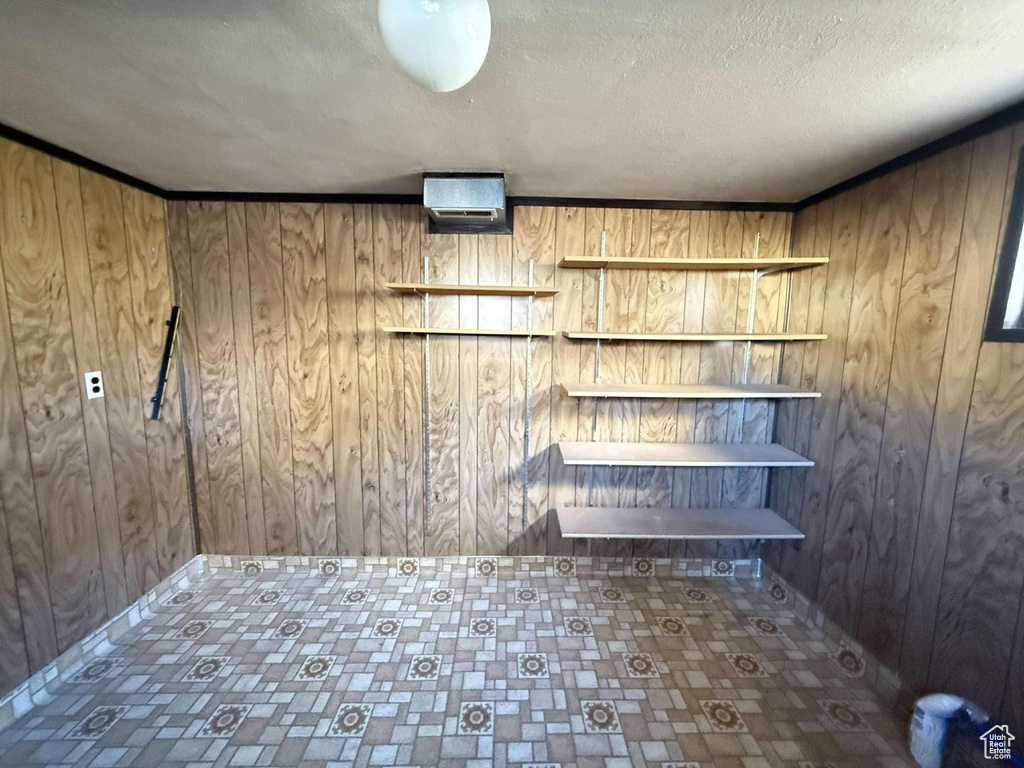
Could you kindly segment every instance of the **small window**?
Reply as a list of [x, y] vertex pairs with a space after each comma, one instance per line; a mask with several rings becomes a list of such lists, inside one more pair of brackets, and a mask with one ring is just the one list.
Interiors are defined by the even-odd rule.
[[1009, 341], [1024, 342], [1024, 152], [1023, 150], [1018, 168], [1004, 242], [997, 267], [985, 336], [985, 341]]

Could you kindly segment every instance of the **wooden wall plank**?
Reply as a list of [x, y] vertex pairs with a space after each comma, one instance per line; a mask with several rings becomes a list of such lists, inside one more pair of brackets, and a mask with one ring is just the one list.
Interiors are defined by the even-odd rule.
[[[559, 333], [553, 339], [552, 358], [551, 443], [577, 440], [581, 403], [579, 399], [566, 397], [559, 384], [587, 380], [587, 372], [580, 367], [581, 345], [569, 341]], [[555, 511], [560, 505], [575, 505], [575, 469], [563, 464], [556, 451], [548, 450], [549, 506], [547, 521], [547, 555], [573, 555], [573, 542], [561, 536]], [[584, 271], [558, 268], [552, 273], [553, 284], [560, 291], [553, 299], [553, 329], [582, 330], [582, 300]], [[585, 208], [558, 207], [556, 211], [555, 234], [555, 261], [584, 255], [584, 240]]]
[[910, 692], [921, 693], [926, 683], [939, 601], [939, 595], [962, 448], [987, 307], [990, 284], [997, 250], [1000, 212], [1006, 192], [1012, 140], [1011, 128], [974, 141], [968, 189], [943, 357], [923, 485], [921, 511], [918, 517], [910, 585], [912, 599], [908, 602], [899, 665], [899, 673]]
[[325, 555], [338, 553], [338, 537], [336, 527], [331, 409], [331, 400], [324, 218], [323, 206], [318, 204], [282, 204], [280, 208], [282, 260], [284, 266], [286, 323], [289, 355], [293, 469], [299, 554]]
[[[788, 316], [785, 329], [796, 332], [806, 332], [809, 312], [811, 274], [818, 270], [796, 270], [790, 279]], [[813, 207], [797, 215], [793, 223], [792, 256], [798, 258], [813, 256], [818, 207]], [[799, 402], [780, 402], [776, 407], [775, 442], [791, 448], [796, 442], [796, 427]], [[784, 345], [779, 372], [779, 383], [800, 387], [806, 344]], [[790, 504], [790, 492], [794, 478], [792, 472], [780, 472], [771, 477], [769, 507], [778, 510], [787, 521], [792, 522], [794, 511]], [[768, 542], [762, 552], [762, 557], [776, 569], [781, 567], [782, 542]]]
[[[548, 482], [548, 453], [551, 443], [552, 340], [548, 338], [513, 340], [513, 349], [531, 347], [531, 391], [526, 392], [526, 370], [522, 371], [523, 407], [528, 395], [530, 410], [529, 482], [527, 490], [526, 530], [522, 548], [524, 554], [541, 555], [546, 553], [547, 542]], [[534, 259], [534, 280], [536, 285], [548, 286], [554, 284], [556, 208], [551, 207], [527, 207], [517, 210], [517, 225], [513, 240], [513, 284], [527, 284], [529, 277], [529, 260]], [[532, 308], [533, 329], [549, 329], [553, 320], [552, 298], [533, 299]], [[530, 298], [516, 298], [512, 303], [524, 305], [524, 324], [529, 320]], [[511, 386], [517, 386], [514, 378]]]
[[[380, 333], [376, 341], [377, 408], [381, 544], [381, 554], [388, 556], [404, 555], [407, 548], [405, 433], [403, 339], [394, 334]], [[376, 206], [373, 213], [375, 298], [376, 327], [401, 325], [403, 315], [401, 296], [385, 288], [387, 282], [400, 282], [402, 274], [402, 212], [400, 206]]]
[[135, 600], [160, 581], [156, 549], [154, 503], [144, 426], [145, 412], [137, 351], [138, 347], [120, 185], [104, 177], [82, 170], [80, 178], [101, 359], [116, 491], [121, 520], [121, 533], [124, 552], [129, 601]]
[[177, 356], [182, 369], [185, 386], [185, 412], [181, 417], [186, 449], [191, 455], [191, 478], [194, 496], [193, 531], [195, 544], [200, 552], [206, 551], [202, 539], [203, 521], [211, 521], [213, 505], [209, 479], [199, 360], [198, 335], [192, 267], [192, 259], [188, 228], [187, 204], [183, 200], [165, 203], [165, 213], [167, 224], [168, 250], [174, 299], [180, 307]]
[[255, 381], [256, 419], [258, 429], [261, 487], [264, 511], [264, 526], [268, 554], [278, 555], [298, 553], [291, 433], [290, 358], [287, 339], [283, 268], [280, 235], [280, 217], [278, 205], [274, 203], [247, 203], [245, 213]]
[[[585, 270], [583, 276], [583, 293], [581, 299], [582, 329], [598, 329], [599, 275], [595, 270]], [[604, 228], [605, 209], [587, 208], [584, 212], [584, 256], [597, 257], [601, 255], [601, 245]], [[578, 467], [576, 475], [575, 504], [579, 506], [594, 504], [592, 489], [596, 490], [598, 467]], [[596, 439], [594, 414], [600, 403], [594, 399], [581, 399], [578, 416], [576, 440], [585, 441]], [[594, 381], [597, 344], [580, 344], [580, 381]], [[593, 553], [592, 543], [579, 540], [574, 543], [574, 553], [578, 556]]]
[[354, 231], [357, 347], [359, 368], [359, 423], [362, 488], [363, 555], [379, 555], [381, 543], [379, 460], [377, 418], [376, 329], [374, 323], [376, 317], [372, 210], [369, 205], [357, 205], [353, 207]]
[[[735, 316], [739, 286], [738, 275], [716, 271], [706, 275], [701, 330], [706, 333], [727, 331], [735, 327]], [[691, 248], [691, 256], [721, 258], [732, 256], [740, 252], [743, 227], [742, 214], [734, 212], [712, 211], [709, 216], [706, 256]], [[698, 401], [695, 418], [694, 442], [726, 442], [730, 403], [721, 401]], [[698, 383], [725, 383], [730, 381], [734, 350], [732, 344], [701, 344]], [[693, 470], [691, 486], [691, 505], [701, 507], [718, 507], [722, 505], [724, 471], [720, 469]], [[687, 555], [691, 557], [713, 557], [717, 556], [718, 542], [714, 540], [688, 542]]]
[[[605, 277], [605, 290], [603, 314], [604, 329], [611, 330], [628, 328], [630, 321], [630, 270], [607, 270]], [[622, 399], [603, 399], [598, 403], [597, 440], [619, 442], [629, 439], [631, 423], [627, 416], [633, 413]], [[594, 504], [600, 506], [621, 506], [621, 489], [631, 482], [635, 490], [635, 468], [613, 467], [609, 468], [594, 468]], [[629, 209], [607, 208], [604, 212], [604, 231], [606, 235], [606, 254], [613, 257], [625, 257], [629, 255], [632, 239], [632, 218]], [[626, 382], [627, 356], [632, 345], [620, 343], [602, 345], [600, 380], [604, 382]], [[594, 556], [631, 556], [632, 540], [600, 540], [593, 542], [591, 549]]]
[[228, 256], [231, 282], [231, 304], [237, 378], [242, 465], [248, 535], [251, 554], [268, 554], [268, 549], [262, 490], [259, 426], [251, 293], [250, 288], [248, 241], [245, 203], [229, 202], [226, 206]]
[[[478, 381], [479, 359], [478, 338], [470, 336], [459, 338], [459, 471], [459, 554], [472, 555], [477, 554], [478, 476]], [[468, 285], [478, 284], [480, 235], [460, 235], [458, 239], [459, 261], [459, 282]], [[459, 328], [479, 328], [479, 298], [470, 295], [458, 296]]]
[[[687, 273], [682, 322], [684, 332], [700, 332], [703, 322], [707, 272], [694, 271]], [[691, 211], [686, 249], [690, 258], [705, 258], [708, 254], [708, 246], [710, 215], [709, 211]], [[685, 401], [678, 404], [676, 431], [676, 441], [682, 443], [693, 443], [696, 439], [698, 401]], [[673, 473], [672, 490], [672, 506], [677, 508], [690, 507], [695, 477], [694, 469], [674, 469]], [[680, 351], [679, 383], [699, 382], [702, 344], [685, 344]], [[669, 551], [669, 556], [681, 558], [687, 555], [687, 541], [672, 542]]]
[[[59, 160], [53, 160], [55, 189], [67, 281], [69, 307], [80, 382], [86, 372], [103, 369], [100, 352], [78, 167]], [[114, 616], [129, 603], [106, 407], [103, 399], [87, 400], [84, 387], [80, 389], [94, 505], [98, 527], [100, 551], [108, 618]]]
[[51, 162], [47, 156], [5, 140], [0, 142], [0, 245], [14, 353], [20, 385], [31, 470], [34, 480], [57, 644], [62, 651], [104, 620], [106, 614], [101, 565], [70, 316]]
[[918, 164], [913, 198], [884, 421], [884, 429], [857, 635], [880, 660], [893, 667], [898, 663], [900, 637], [907, 604], [914, 542], [923, 491], [923, 484], [962, 225], [971, 155], [967, 144]]
[[[408, 334], [403, 340], [403, 359], [404, 365], [403, 404], [405, 415], [407, 552], [411, 556], [421, 556], [424, 551], [425, 492], [424, 487], [424, 435], [423, 428], [424, 398], [423, 338]], [[423, 265], [420, 249], [420, 206], [407, 205], [402, 207], [402, 273], [404, 282], [420, 282], [423, 277]], [[417, 326], [423, 322], [423, 299], [417, 296], [404, 294], [402, 301], [404, 325]]]
[[250, 554], [243, 473], [231, 293], [230, 267], [227, 245], [226, 209], [222, 202], [190, 202], [187, 207], [189, 240], [192, 263], [200, 385], [205, 433], [205, 444], [212, 508], [209, 518], [204, 517], [202, 507], [199, 516], [200, 540], [203, 551], [227, 554]]
[[[688, 272], [652, 271], [647, 274], [644, 331], [652, 333], [684, 333], [685, 309], [690, 278], [695, 276]], [[686, 258], [689, 253], [691, 211], [653, 211], [650, 218], [648, 257], [653, 258]], [[640, 442], [677, 442], [681, 410], [690, 413], [694, 404], [667, 400], [649, 400], [640, 402], [639, 437]], [[693, 345], [659, 344], [649, 342], [643, 345], [643, 367], [640, 378], [643, 383], [681, 383], [680, 374], [684, 352], [693, 350]], [[639, 468], [636, 477], [636, 505], [642, 507], [672, 507], [676, 470], [669, 468]], [[637, 540], [634, 544], [634, 556], [651, 557], [668, 557], [669, 543]], [[684, 420], [684, 429], [692, 424], [692, 418]]]
[[928, 683], [933, 689], [954, 691], [994, 713], [1000, 709], [1009, 674], [1016, 619], [1014, 607], [1019, 605], [1024, 584], [1024, 517], [1020, 513], [1020, 499], [1024, 497], [1024, 477], [1019, 470], [1024, 463], [1024, 347], [1017, 344], [988, 344], [981, 347], [965, 435], [944, 567]]
[[[631, 270], [626, 272], [627, 320], [625, 328], [631, 332], [643, 332], [647, 316], [646, 306], [648, 295], [647, 287], [650, 275], [647, 270]], [[648, 258], [650, 253], [651, 210], [634, 209], [626, 212], [627, 231], [626, 238], [627, 255], [631, 258]], [[642, 400], [629, 398], [622, 401], [622, 414], [623, 418], [621, 440], [634, 442], [639, 441]], [[645, 344], [640, 342], [627, 342], [624, 346], [625, 358], [624, 383], [642, 383]], [[636, 507], [638, 468], [628, 467], [618, 471], [616, 482], [619, 492], [619, 506], [629, 508]], [[622, 551], [624, 555], [645, 554], [645, 545], [637, 540], [628, 541], [629, 549]], [[656, 552], [659, 545], [653, 545]]]
[[[814, 332], [822, 332], [830, 265], [811, 271], [808, 293], [807, 330]], [[800, 468], [786, 474], [788, 489], [785, 509], [777, 510], [798, 528], [802, 524], [803, 506], [805, 501], [809, 470]], [[828, 258], [831, 252], [834, 201], [829, 199], [816, 206], [815, 217], [813, 255]], [[803, 455], [810, 454], [811, 428], [815, 400], [805, 400], [798, 405], [794, 430], [794, 450]], [[818, 367], [821, 341], [800, 345], [803, 349], [800, 384], [801, 388], [817, 391]], [[786, 579], [792, 579], [794, 575], [794, 565], [799, 556], [799, 548], [784, 543], [781, 548], [779, 568]]]
[[818, 599], [838, 624], [852, 633], [856, 628], [880, 451], [901, 277], [903, 268], [915, 168], [911, 168], [879, 179], [865, 188], [851, 312], [826, 525]]
[[852, 288], [860, 230], [860, 219], [863, 191], [860, 187], [836, 197], [830, 228], [830, 260], [825, 293], [823, 298], [824, 310], [821, 327], [829, 338], [820, 342], [817, 373], [817, 386], [823, 396], [816, 399], [813, 407], [807, 456], [816, 462], [808, 472], [798, 529], [805, 534], [793, 572], [797, 588], [809, 596], [817, 596], [829, 490], [837, 431], [837, 422], [852, 298]]
[[[478, 502], [476, 551], [480, 554], [497, 555], [506, 554], [509, 540], [510, 506], [509, 489], [510, 441], [511, 339], [498, 337], [482, 337], [478, 340], [477, 417], [477, 496]], [[507, 235], [481, 237], [478, 248], [478, 280], [485, 285], [512, 284], [512, 237]], [[512, 299], [508, 297], [490, 296], [480, 298], [478, 304], [478, 321], [481, 328], [511, 328]]]
[[156, 422], [151, 419], [151, 399], [156, 390], [171, 307], [171, 287], [167, 256], [166, 229], [163, 202], [154, 196], [122, 185], [125, 229], [142, 396], [144, 401], [143, 417], [154, 507], [155, 533], [158, 572], [161, 579], [166, 578], [196, 554], [189, 497], [185, 450], [181, 426], [180, 400], [176, 359], [172, 358], [168, 371], [160, 417]]
[[336, 518], [339, 555], [360, 556], [364, 550], [364, 537], [360, 434], [353, 426], [360, 424], [359, 369], [353, 362], [359, 360], [357, 336], [355, 227], [353, 206], [346, 204], [325, 204], [325, 242], [330, 351], [332, 426], [333, 435]]
[[11, 541], [9, 536], [7, 518], [0, 494], [0, 690], [8, 691], [30, 675], [29, 663], [21, 611], [18, 598], [18, 590], [14, 567], [14, 556], [11, 550]]
[[[11, 565], [15, 576], [26, 651], [30, 671], [38, 670], [57, 655], [57, 637], [51, 606], [49, 579], [46, 566], [41, 523], [32, 468], [12, 331], [5, 276], [3, 248], [6, 227], [4, 216], [0, 214], [0, 448], [2, 452], [4, 472], [0, 473], [0, 483], [12, 561]], [[0, 205], [7, 208], [7, 198], [0, 186]], [[10, 148], [0, 139], [0, 153], [6, 155]]]
[[[426, 490], [433, 496], [433, 511], [431, 523], [425, 537], [424, 555], [456, 555], [459, 544], [459, 468], [458, 459], [459, 409], [459, 355], [458, 338], [434, 336], [430, 339], [431, 369], [431, 394], [429, 408], [431, 427], [432, 486]], [[454, 235], [431, 235], [426, 232], [426, 215], [421, 220], [421, 252], [430, 262], [430, 282], [457, 283], [459, 271], [458, 238]], [[458, 296], [432, 296], [430, 302], [430, 324], [435, 327], [458, 327]]]

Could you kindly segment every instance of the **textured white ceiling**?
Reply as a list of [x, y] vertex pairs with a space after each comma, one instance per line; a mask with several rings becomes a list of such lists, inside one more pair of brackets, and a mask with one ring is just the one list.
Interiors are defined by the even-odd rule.
[[510, 194], [633, 198], [794, 201], [1024, 98], [1024, 2], [1017, 0], [875, 0], [870, 1], [784, 0], [492, 0], [492, 42], [489, 56], [476, 80], [453, 94], [433, 94], [412, 83], [385, 54], [376, 23], [377, 0], [0, 0], [0, 121], [168, 189], [292, 192], [417, 192], [422, 170], [502, 170], [508, 175]]

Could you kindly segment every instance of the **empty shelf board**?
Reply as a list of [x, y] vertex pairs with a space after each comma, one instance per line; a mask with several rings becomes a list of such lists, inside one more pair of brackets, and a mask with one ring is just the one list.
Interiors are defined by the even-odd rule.
[[743, 342], [781, 342], [823, 340], [827, 338], [827, 334], [813, 333], [693, 333], [668, 334], [612, 332], [562, 331], [565, 337], [576, 340], [679, 342], [716, 342], [720, 341]]
[[482, 296], [531, 296], [543, 297], [552, 296], [558, 293], [558, 289], [540, 286], [467, 285], [445, 284], [405, 283], [387, 283], [386, 288], [405, 294], [475, 295]]
[[453, 328], [395, 327], [384, 327], [380, 330], [386, 333], [400, 333], [426, 335], [454, 335], [477, 336], [553, 336], [556, 332], [552, 330], [532, 330], [485, 329]]
[[769, 508], [735, 509], [650, 508], [560, 507], [557, 512], [562, 537], [570, 538], [635, 538], [658, 539], [803, 539], [804, 535]]
[[590, 268], [663, 270], [754, 270], [771, 271], [803, 268], [827, 264], [829, 260], [823, 257], [775, 258], [659, 258], [605, 257], [596, 256], [592, 257], [565, 257], [557, 265], [562, 268]]
[[772, 399], [819, 398], [820, 392], [804, 390], [781, 384], [683, 384], [673, 385], [651, 384], [574, 383], [561, 385], [564, 393], [568, 397], [634, 398], [657, 399], [735, 399], [739, 398]]
[[568, 465], [634, 466], [711, 467], [813, 467], [812, 461], [781, 445], [773, 443], [755, 444], [716, 444], [598, 442], [558, 442], [563, 463]]

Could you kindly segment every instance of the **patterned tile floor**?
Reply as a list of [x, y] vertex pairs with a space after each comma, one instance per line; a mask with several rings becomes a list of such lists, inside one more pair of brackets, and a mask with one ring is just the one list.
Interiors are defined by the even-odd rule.
[[496, 561], [478, 559], [476, 571], [419, 573], [413, 560], [387, 572], [248, 575], [214, 570], [166, 599], [154, 618], [131, 630], [107, 656], [94, 661], [60, 688], [54, 700], [0, 732], [0, 765], [378, 766], [637, 765], [738, 768], [913, 765], [903, 746], [903, 729], [864, 684], [857, 656], [832, 646], [771, 597], [763, 581], [730, 578], [576, 577], [566, 561], [544, 573], [509, 572], [496, 578]]

